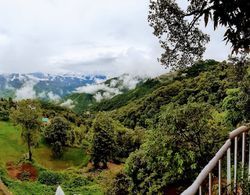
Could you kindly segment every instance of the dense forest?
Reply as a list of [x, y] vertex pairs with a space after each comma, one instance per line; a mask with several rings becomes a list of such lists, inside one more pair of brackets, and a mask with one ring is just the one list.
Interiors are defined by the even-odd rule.
[[[23, 149], [13, 157], [7, 153], [12, 151], [15, 146], [8, 147], [4, 141], [0, 140], [1, 154], [6, 152], [6, 157], [0, 160], [1, 171], [0, 176], [4, 184], [15, 194], [27, 194], [27, 192], [35, 194], [54, 194], [57, 184], [61, 185], [66, 194], [82, 193], [87, 194], [143, 194], [166, 193], [174, 189], [178, 194], [191, 184], [200, 171], [209, 161], [224, 142], [229, 131], [249, 120], [250, 106], [249, 92], [250, 86], [250, 65], [248, 61], [244, 66], [239, 66], [237, 59], [229, 59], [228, 61], [218, 62], [214, 60], [199, 61], [192, 66], [157, 77], [140, 84], [134, 89], [116, 96], [109, 100], [104, 100], [83, 108], [75, 112], [69, 109], [63, 108], [51, 102], [36, 100], [24, 100], [17, 102], [11, 99], [0, 99], [0, 138], [5, 136], [12, 131], [18, 132], [14, 142], [8, 142]], [[50, 162], [56, 166], [68, 163], [69, 158], [79, 162], [63, 168], [50, 166], [39, 155], [42, 150], [50, 151], [49, 156]], [[12, 170], [22, 168], [22, 165], [29, 165], [29, 169], [23, 169], [13, 178]]]

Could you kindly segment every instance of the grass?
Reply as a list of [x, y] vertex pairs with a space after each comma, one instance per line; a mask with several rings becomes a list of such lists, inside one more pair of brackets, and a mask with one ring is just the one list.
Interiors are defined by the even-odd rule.
[[[38, 171], [49, 169], [56, 171], [58, 173], [65, 175], [64, 180], [61, 185], [66, 195], [80, 194], [89, 195], [104, 195], [102, 186], [95, 182], [87, 179], [86, 176], [87, 183], [82, 185], [73, 183], [71, 182], [75, 180], [73, 179], [79, 177], [83, 177], [82, 173], [77, 173], [80, 166], [88, 165], [89, 157], [82, 149], [76, 148], [66, 148], [65, 152], [62, 158], [56, 160], [51, 157], [51, 149], [41, 142], [37, 148], [33, 148], [33, 156], [37, 165]], [[6, 163], [11, 161], [16, 162], [21, 159], [24, 154], [27, 153], [27, 149], [26, 145], [22, 142], [21, 137], [21, 130], [14, 126], [8, 122], [0, 122], [0, 175], [2, 180], [9, 189], [14, 195], [25, 195], [29, 194], [40, 195], [54, 195], [57, 185], [45, 185], [39, 182], [39, 180], [32, 182], [21, 182], [21, 181], [12, 179], [9, 177], [5, 168]], [[75, 170], [77, 170], [75, 174], [70, 173]], [[72, 184], [77, 185], [77, 187], [71, 187]], [[5, 170], [2, 173], [1, 170]], [[66, 169], [71, 167], [71, 169]]]
[[16, 161], [16, 160], [21, 158], [22, 156], [26, 151], [25, 147], [22, 143], [21, 138], [20, 140], [21, 135], [20, 130], [19, 130], [8, 123], [4, 122], [0, 122], [0, 154], [2, 155], [0, 159], [0, 164], [4, 164], [9, 161]]
[[[67, 148], [62, 158], [60, 159], [53, 159], [50, 148], [45, 145], [40, 143], [38, 147], [33, 149], [33, 155], [37, 163], [38, 163], [48, 169], [56, 170], [60, 170], [69, 168], [75, 166], [86, 165], [89, 159], [89, 156], [85, 154], [83, 150], [79, 148]], [[2, 155], [0, 159], [0, 164], [3, 165], [10, 161], [16, 161], [20, 159], [26, 152], [27, 154], [27, 149], [26, 145], [22, 142], [21, 137], [21, 131], [10, 123], [6, 122], [0, 122], [0, 154]]]

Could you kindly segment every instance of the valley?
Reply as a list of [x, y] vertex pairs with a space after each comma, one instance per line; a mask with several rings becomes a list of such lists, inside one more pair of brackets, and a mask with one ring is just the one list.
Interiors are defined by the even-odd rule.
[[[25, 194], [29, 191], [35, 194], [53, 194], [59, 183], [66, 194], [82, 193], [87, 194], [112, 194], [123, 193], [127, 194], [133, 191], [143, 194], [151, 190], [168, 192], [169, 191], [181, 192], [186, 186], [206, 164], [226, 138], [227, 132], [249, 118], [249, 103], [245, 92], [240, 83], [244, 83], [245, 88], [249, 86], [249, 65], [245, 70], [244, 76], [240, 82], [234, 82], [239, 78], [232, 63], [218, 62], [213, 60], [201, 61], [193, 66], [181, 71], [177, 71], [140, 82], [133, 88], [124, 90], [121, 94], [117, 94], [110, 98], [89, 103], [89, 99], [83, 94], [72, 94], [66, 97], [73, 100], [75, 107], [66, 107], [50, 100], [33, 99], [15, 100], [2, 98], [0, 102], [0, 153], [5, 154], [0, 157], [0, 176], [4, 184], [15, 194]], [[27, 135], [31, 135], [30, 150], [32, 154], [32, 160], [30, 160]], [[143, 182], [149, 179], [156, 182], [160, 178], [160, 186], [156, 183], [151, 184]], [[27, 131], [26, 124], [33, 131]], [[176, 188], [176, 183], [184, 183]], [[112, 79], [104, 82], [110, 83]], [[184, 172], [189, 172], [183, 177]], [[205, 160], [203, 154], [207, 154]]]

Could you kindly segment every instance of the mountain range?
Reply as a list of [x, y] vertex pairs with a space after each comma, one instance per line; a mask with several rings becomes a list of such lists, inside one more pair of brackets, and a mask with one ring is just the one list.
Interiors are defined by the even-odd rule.
[[8, 98], [10, 97], [18, 100], [23, 99], [37, 99], [53, 101], [63, 106], [71, 108], [80, 109], [86, 108], [96, 102], [101, 102], [102, 100], [106, 100], [135, 88], [139, 83], [142, 83], [148, 78], [136, 76], [132, 76], [128, 74], [124, 74], [118, 77], [110, 78], [104, 75], [93, 75], [71, 74], [49, 74], [37, 72], [38, 73], [32, 73], [22, 74], [18, 73], [4, 74], [0, 74], [0, 98]]
[[10, 74], [0, 74], [0, 97], [10, 97], [18, 99], [33, 98], [49, 99], [54, 100], [59, 99], [73, 92], [79, 87], [88, 85], [107, 80], [106, 76], [102, 75], [87, 75], [65, 74], [61, 74], [63, 75], [57, 74], [56, 75], [41, 73], [35, 73], [23, 74], [14, 73]]

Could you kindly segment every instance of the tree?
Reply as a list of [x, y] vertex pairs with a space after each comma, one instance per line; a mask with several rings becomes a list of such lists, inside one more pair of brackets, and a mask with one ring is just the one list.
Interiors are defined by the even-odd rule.
[[181, 68], [193, 64], [193, 62], [200, 59], [205, 50], [205, 45], [209, 40], [209, 36], [203, 33], [199, 28], [199, 22], [201, 17], [204, 17], [205, 27], [208, 23], [209, 19], [213, 21], [215, 30], [219, 25], [225, 27], [226, 29], [224, 36], [224, 40], [232, 44], [233, 52], [237, 53], [240, 51], [249, 52], [250, 42], [250, 4], [249, 0], [188, 0], [189, 4], [187, 10], [182, 10], [175, 0], [150, 0], [150, 10], [148, 19], [150, 24], [154, 29], [154, 34], [159, 38], [161, 46], [165, 51], [162, 55], [160, 60], [165, 66], [175, 68]]
[[130, 194], [129, 191], [130, 186], [131, 182], [129, 178], [122, 170], [121, 172], [117, 173], [113, 179], [112, 183], [111, 184], [108, 189], [107, 194], [108, 195], [126, 195]]
[[234, 88], [232, 89], [228, 89], [227, 91], [227, 95], [222, 102], [222, 107], [227, 113], [226, 119], [234, 126], [237, 126], [238, 123], [243, 121], [244, 117], [243, 107], [245, 102], [244, 101], [244, 94], [241, 90], [240, 88]]
[[46, 141], [52, 148], [53, 155], [56, 157], [61, 157], [63, 153], [63, 148], [66, 144], [68, 137], [68, 133], [70, 130], [71, 129], [69, 124], [64, 118], [60, 117], [57, 117], [53, 118], [50, 125], [45, 129], [44, 136]]
[[16, 108], [17, 109], [12, 109], [11, 115], [11, 119], [17, 124], [21, 126], [22, 130], [22, 134], [21, 134], [23, 139], [27, 144], [29, 156], [29, 161], [32, 161], [32, 152], [31, 148], [37, 143], [41, 121], [41, 113], [40, 106], [37, 102], [30, 100], [23, 100], [19, 102], [18, 101]]
[[98, 114], [94, 121], [92, 128], [93, 132], [92, 147], [92, 161], [96, 169], [100, 167], [100, 163], [102, 163], [102, 168], [106, 168], [107, 166], [107, 162], [112, 159], [115, 154], [115, 138], [114, 131], [112, 123], [113, 123], [112, 119], [110, 118], [104, 114], [100, 113], [101, 114]]
[[148, 138], [141, 148], [130, 155], [126, 162], [126, 173], [132, 181], [131, 190], [134, 194], [156, 194], [164, 191], [165, 187], [176, 184], [189, 184], [196, 177], [199, 172], [207, 163], [216, 152], [222, 142], [225, 138], [226, 132], [226, 125], [223, 124], [224, 117], [219, 114], [210, 106], [206, 104], [190, 103], [180, 106], [181, 105], [170, 104], [162, 108], [159, 118], [159, 122], [156, 129], [152, 130]]

